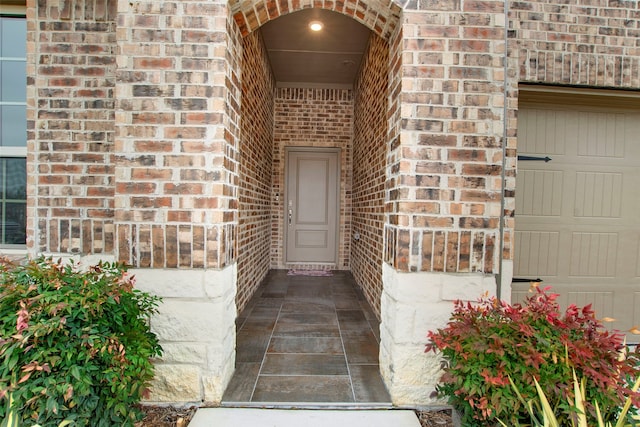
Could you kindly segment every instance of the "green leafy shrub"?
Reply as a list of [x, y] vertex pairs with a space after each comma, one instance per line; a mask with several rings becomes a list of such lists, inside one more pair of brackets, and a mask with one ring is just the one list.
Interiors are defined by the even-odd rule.
[[149, 329], [149, 318], [155, 311], [160, 299], [134, 289], [134, 278], [127, 274], [124, 266], [116, 263], [101, 263], [84, 271], [42, 257], [23, 266], [12, 265], [5, 262], [0, 266], [0, 396], [12, 405], [0, 405], [0, 418], [9, 419], [9, 414], [17, 415], [21, 424], [28, 425], [38, 424], [43, 427], [64, 425], [81, 426], [130, 426], [143, 415], [133, 405], [141, 400], [153, 375], [153, 366], [150, 359], [161, 354], [161, 348], [155, 335]]
[[[480, 299], [477, 304], [456, 302], [451, 319], [445, 328], [430, 332], [426, 351], [440, 351], [446, 363], [445, 371], [436, 390], [461, 413], [463, 426], [478, 426], [494, 424], [497, 418], [512, 424], [528, 419], [528, 413], [509, 382], [511, 377], [524, 398], [529, 399], [537, 395], [535, 384], [536, 379], [554, 408], [558, 409], [560, 422], [568, 424], [568, 419], [575, 411], [572, 405], [574, 391], [571, 385], [573, 370], [591, 385], [586, 393], [586, 401], [598, 404], [603, 413], [614, 414], [628, 395], [636, 405], [640, 402], [638, 394], [630, 390], [630, 382], [639, 376], [638, 352], [623, 358], [619, 356], [625, 348], [622, 334], [609, 332], [603, 329], [590, 306], [582, 308], [571, 305], [561, 314], [556, 295], [535, 287], [535, 292], [522, 304], [511, 305], [488, 297]], [[588, 404], [587, 415], [592, 422], [595, 418], [595, 408]]]

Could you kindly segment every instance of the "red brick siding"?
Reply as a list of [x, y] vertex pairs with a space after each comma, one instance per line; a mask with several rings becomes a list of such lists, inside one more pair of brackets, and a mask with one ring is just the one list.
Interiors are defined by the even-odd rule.
[[238, 280], [237, 307], [240, 312], [270, 269], [273, 143], [274, 101], [275, 83], [260, 33], [255, 32], [243, 37], [243, 60], [241, 68], [242, 90], [240, 157], [238, 249]]
[[[219, 267], [233, 264], [237, 259], [237, 241], [239, 168], [240, 156], [239, 157], [242, 89], [241, 77], [242, 63], [242, 36], [232, 17], [226, 1], [222, 0], [221, 2], [213, 6], [215, 10], [223, 9], [226, 15], [226, 22], [227, 44], [221, 43], [218, 48], [225, 47], [226, 55], [225, 82], [226, 98], [220, 98], [219, 101], [225, 100], [224, 128], [218, 130], [224, 132], [224, 138], [226, 145], [223, 165], [226, 172], [226, 179], [224, 183], [224, 197], [221, 211], [224, 215], [224, 239], [219, 242], [223, 245], [218, 262]], [[212, 34], [212, 40], [220, 40], [222, 35], [217, 31]], [[214, 111], [218, 107], [213, 107]]]
[[400, 25], [389, 41], [389, 68], [388, 109], [386, 179], [385, 188], [385, 214], [383, 260], [392, 267], [396, 265], [396, 239], [398, 228], [390, 222], [395, 217], [395, 206], [391, 201], [391, 196], [398, 180], [398, 168], [392, 166], [397, 163], [400, 150], [399, 138], [401, 126], [401, 110], [402, 70], [403, 34], [402, 27]]
[[223, 3], [171, 2], [140, 1], [129, 5], [123, 3], [118, 16], [118, 65], [116, 138], [115, 142], [116, 164], [115, 202], [119, 260], [140, 268], [220, 268], [235, 262], [237, 211], [239, 108], [239, 70], [240, 36]]
[[[515, 181], [517, 82], [629, 88], [640, 88], [640, 55], [638, 43], [639, 2], [568, 1], [562, 4], [536, 0], [510, 3], [508, 70], [503, 67], [506, 52], [504, 3], [500, 1], [442, 1], [404, 2], [404, 11], [397, 3], [302, 1], [163, 2], [51, 1], [28, 0], [28, 246], [30, 251], [112, 254], [139, 267], [223, 267], [236, 261], [241, 155], [239, 151], [241, 38], [269, 20], [308, 7], [321, 7], [353, 17], [390, 43], [384, 261], [401, 271], [496, 272], [499, 243], [500, 198], [504, 189], [506, 217], [505, 258], [513, 257], [510, 249]], [[304, 102], [331, 103], [340, 116], [353, 107], [352, 92], [280, 89], [274, 101], [274, 138], [272, 196], [283, 193], [284, 145], [331, 145], [317, 133], [286, 131], [284, 112], [317, 108]], [[351, 235], [351, 142], [346, 125], [337, 144], [343, 147], [340, 268], [349, 268]], [[272, 209], [271, 267], [282, 267], [282, 202]], [[506, 143], [506, 182], [502, 188], [502, 146]]]
[[[454, 0], [430, 5], [428, 10], [412, 11], [405, 9], [403, 16], [402, 71], [399, 139], [391, 139], [391, 150], [388, 188], [389, 212], [387, 235], [387, 259], [399, 271], [474, 272], [493, 273], [497, 271], [497, 256], [501, 196], [503, 89], [504, 72], [501, 57], [505, 50], [502, 3], [498, 1], [461, 3]], [[474, 179], [461, 180], [462, 176]]]
[[519, 56], [519, 81], [573, 85], [584, 85], [598, 87], [639, 88], [640, 84], [640, 46], [638, 42], [640, 35], [640, 3], [636, 1], [624, 1], [604, 2], [597, 0], [572, 1], [553, 3], [548, 1], [533, 0], [525, 2], [515, 1], [510, 2], [510, 37], [517, 40], [517, 52]]
[[91, 254], [111, 254], [114, 247], [113, 209], [114, 205], [114, 165], [112, 153], [114, 138], [114, 92], [116, 76], [115, 37], [115, 4], [106, 0], [78, 1], [71, 6], [69, 2], [39, 2], [29, 0], [27, 4], [28, 24], [28, 96], [28, 147], [27, 166], [28, 204], [27, 247], [31, 253], [52, 252]]
[[358, 233], [360, 238], [351, 242], [351, 269], [357, 282], [362, 288], [369, 302], [379, 315], [382, 290], [382, 275], [383, 235], [385, 216], [384, 210], [385, 202], [387, 120], [389, 49], [388, 43], [376, 35], [372, 35], [354, 88], [353, 188], [352, 234]]
[[[274, 193], [284, 195], [285, 157], [285, 147], [324, 147], [341, 148], [340, 170], [340, 220], [338, 264], [333, 268], [342, 269], [349, 269], [351, 209], [351, 181], [353, 118], [353, 92], [347, 89], [315, 89], [279, 88], [276, 93], [275, 104], [274, 147], [273, 165], [274, 181], [273, 187]], [[280, 196], [280, 200], [274, 203], [272, 230], [272, 266], [278, 268], [286, 267], [283, 253], [284, 237], [284, 198]]]

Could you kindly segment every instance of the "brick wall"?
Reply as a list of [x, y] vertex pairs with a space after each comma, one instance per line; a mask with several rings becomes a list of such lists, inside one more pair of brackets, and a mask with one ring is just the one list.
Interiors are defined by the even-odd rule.
[[251, 297], [270, 268], [272, 191], [273, 135], [275, 83], [260, 33], [254, 32], [244, 37], [243, 42], [242, 82], [241, 133], [239, 154], [240, 160], [238, 247], [238, 291], [236, 302], [240, 313], [250, 297]]
[[[219, 17], [227, 13], [225, 3], [120, 2], [94, 1], [28, 1], [29, 18], [29, 66], [28, 245], [31, 252], [114, 253], [114, 215], [117, 223], [120, 258], [140, 267], [220, 267], [235, 261], [235, 228], [238, 218], [239, 57], [240, 49], [228, 48], [269, 20], [317, 3], [301, 2], [231, 1], [228, 9], [236, 26]], [[504, 87], [507, 91], [506, 229], [504, 258], [510, 258], [516, 139], [517, 82], [633, 88], [640, 87], [640, 49], [637, 45], [639, 5], [631, 0], [605, 4], [596, 1], [555, 4], [545, 1], [510, 2], [508, 70], [503, 69], [505, 17], [502, 1], [406, 2], [403, 12], [396, 3], [368, 5], [364, 2], [322, 3], [322, 7], [351, 16], [385, 39], [397, 37], [392, 45], [389, 127], [388, 192], [385, 261], [402, 271], [496, 272], [502, 165]], [[275, 220], [271, 266], [284, 266], [280, 250], [282, 227]], [[274, 185], [281, 190], [284, 151], [277, 145], [274, 154]], [[351, 209], [347, 176], [344, 180], [343, 220]], [[343, 246], [339, 268], [350, 266], [349, 249]], [[342, 224], [343, 240], [349, 245], [349, 220]], [[274, 217], [280, 218], [282, 207], [278, 206]]]
[[114, 90], [116, 82], [115, 3], [107, 0], [75, 1], [55, 1], [49, 2], [29, 0], [27, 4], [28, 26], [27, 60], [28, 138], [28, 205], [27, 246], [30, 253], [53, 252], [85, 254], [112, 254], [114, 246], [114, 164], [112, 152], [114, 141]]
[[[113, 2], [110, 10], [88, 4], [61, 1], [37, 8], [40, 19], [58, 20], [55, 31], [43, 31], [37, 45], [46, 46], [47, 39], [60, 30], [60, 38], [51, 41], [51, 49], [67, 48], [62, 30], [67, 28], [69, 39], [80, 40], [78, 29], [93, 34], [77, 47], [85, 50], [90, 39], [100, 48], [101, 67], [73, 68], [76, 76], [86, 72], [84, 83], [96, 92], [75, 93], [92, 98], [104, 118], [105, 132], [84, 133], [81, 144], [59, 129], [62, 115], [50, 108], [31, 111], [32, 142], [38, 140], [38, 150], [30, 149], [30, 169], [42, 168], [37, 185], [31, 179], [30, 194], [38, 196], [30, 211], [33, 249], [66, 252], [111, 252], [115, 209], [119, 258], [139, 267], [221, 267], [234, 261], [236, 246], [239, 102], [238, 49], [226, 49], [260, 24], [301, 7], [281, 3], [233, 2], [230, 6], [237, 28], [220, 19], [224, 3], [177, 3], [144, 1], [120, 5], [115, 28]], [[464, 7], [454, 0], [415, 11], [409, 3], [403, 15], [402, 67], [401, 106], [401, 130], [393, 128], [388, 138], [392, 142], [389, 190], [388, 262], [403, 271], [495, 271], [496, 201], [501, 162], [498, 137], [501, 70], [499, 58], [504, 47], [500, 2], [466, 2]], [[348, 15], [387, 38], [394, 30], [401, 10], [393, 3], [371, 9], [362, 4], [343, 3], [324, 6]], [[66, 77], [35, 83], [41, 92], [81, 81]], [[348, 236], [349, 189], [344, 187], [342, 237]], [[274, 159], [276, 187], [281, 177], [283, 151], [277, 145]], [[115, 77], [114, 34], [119, 48], [116, 94], [113, 78], [100, 83], [100, 74]], [[349, 239], [340, 238], [344, 242], [338, 268], [349, 266]], [[115, 151], [107, 145], [112, 137], [114, 94], [117, 105]], [[47, 60], [45, 47], [30, 62], [34, 68]], [[272, 247], [272, 265], [282, 266], [282, 255]], [[69, 74], [69, 63], [65, 69], [42, 69], [42, 73]], [[426, 177], [419, 184], [405, 181], [413, 175]], [[67, 159], [60, 157], [64, 149], [76, 154]], [[62, 151], [52, 143], [66, 139]], [[282, 238], [281, 227], [276, 226], [275, 240]], [[78, 185], [70, 186], [74, 173], [78, 174]], [[398, 91], [390, 95], [393, 103], [398, 102]], [[67, 86], [56, 96], [69, 96]], [[82, 121], [70, 120], [68, 126], [79, 126]], [[36, 152], [52, 157], [41, 157], [36, 165]], [[90, 57], [78, 54], [71, 62]], [[51, 172], [56, 158], [61, 165]], [[99, 99], [101, 85], [105, 99]], [[345, 174], [343, 185], [350, 185]]]
[[366, 53], [363, 58], [360, 72], [354, 88], [354, 127], [353, 148], [352, 233], [360, 236], [358, 240], [353, 240], [351, 246], [351, 270], [357, 283], [361, 286], [368, 300], [380, 316], [380, 299], [382, 291], [382, 267], [385, 194], [387, 139], [387, 114], [389, 51], [388, 43], [376, 35], [372, 35]]
[[425, 10], [405, 10], [403, 17], [401, 115], [399, 139], [392, 141], [388, 188], [389, 214], [387, 233], [387, 261], [399, 271], [472, 272], [496, 273], [498, 262], [496, 254], [499, 235], [502, 159], [501, 137], [502, 132], [504, 73], [502, 57], [505, 51], [503, 3], [498, 1], [465, 1], [464, 5], [454, 0], [429, 4]]
[[116, 171], [115, 202], [119, 259], [136, 267], [173, 268], [221, 268], [234, 262], [236, 241], [239, 111], [239, 50], [240, 37], [234, 25], [227, 26], [225, 2], [169, 2], [139, 1], [134, 3], [119, 2], [121, 8], [118, 12], [118, 66], [116, 132]]
[[[276, 90], [275, 106], [273, 173], [273, 200], [276, 193], [284, 196], [285, 172], [285, 147], [322, 147], [341, 148], [340, 169], [340, 212], [339, 249], [337, 269], [349, 269], [351, 210], [351, 186], [353, 115], [353, 92], [347, 89], [316, 89], [280, 88]], [[286, 268], [283, 251], [284, 239], [284, 198], [280, 197], [274, 204], [272, 231], [272, 252], [271, 264], [273, 268]]]
[[[221, 0], [213, 11], [223, 9], [225, 15], [217, 14], [216, 22], [225, 21], [227, 38], [223, 39], [221, 34], [217, 31], [213, 34], [214, 40], [218, 41], [216, 52], [225, 52], [225, 88], [223, 126], [216, 129], [216, 137], [224, 136], [225, 146], [222, 171], [224, 175], [222, 196], [220, 200], [218, 213], [222, 215], [222, 225], [217, 227], [222, 233], [221, 237], [218, 241], [218, 266], [228, 266], [236, 261], [237, 253], [238, 196], [239, 174], [239, 156], [242, 86], [241, 87], [242, 53], [243, 44], [241, 32], [234, 21], [226, 0]], [[222, 97], [212, 104], [212, 113], [218, 111]], [[211, 15], [216, 16], [215, 12]]]
[[640, 3], [636, 1], [616, 1], [604, 2], [597, 0], [572, 1], [553, 3], [548, 1], [533, 0], [510, 3], [510, 38], [517, 40], [517, 53], [519, 57], [519, 81], [638, 89], [640, 85], [640, 46], [638, 42], [640, 35]]
[[389, 203], [389, 191], [396, 186], [398, 168], [393, 167], [398, 161], [399, 151], [399, 138], [402, 121], [401, 116], [401, 100], [400, 95], [402, 88], [402, 65], [403, 37], [402, 26], [398, 26], [396, 31], [389, 40], [389, 69], [387, 99], [388, 104], [387, 145], [385, 196], [385, 214], [383, 260], [392, 267], [395, 263], [395, 256], [397, 228], [389, 223], [395, 205]]

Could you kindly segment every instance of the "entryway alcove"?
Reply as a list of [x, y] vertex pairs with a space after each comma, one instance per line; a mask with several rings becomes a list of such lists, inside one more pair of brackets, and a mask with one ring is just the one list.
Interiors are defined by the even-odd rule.
[[[389, 42], [375, 32], [347, 14], [329, 10], [310, 8], [282, 15], [250, 30], [243, 28], [240, 80], [239, 202], [237, 307], [236, 372], [222, 402], [311, 402], [389, 404], [390, 400], [379, 374], [379, 323], [382, 282], [384, 211], [388, 132]], [[288, 270], [333, 272], [331, 276], [286, 275]], [[318, 32], [311, 29], [312, 23], [321, 27]]]

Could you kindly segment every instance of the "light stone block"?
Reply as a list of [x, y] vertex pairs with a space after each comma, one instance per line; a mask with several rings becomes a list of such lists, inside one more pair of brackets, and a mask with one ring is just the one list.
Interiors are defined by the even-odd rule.
[[200, 370], [197, 366], [186, 365], [160, 364], [155, 366], [155, 375], [151, 387], [151, 393], [148, 402], [180, 403], [193, 402], [200, 402], [202, 398], [200, 387], [201, 383], [200, 376]]
[[424, 345], [400, 345], [392, 347], [393, 360], [395, 371], [394, 379], [405, 385], [416, 386], [426, 386], [434, 392], [435, 386], [443, 372], [441, 369], [441, 360], [439, 356], [432, 353], [425, 353], [425, 349]]
[[159, 337], [161, 341], [196, 342], [216, 342], [222, 339], [228, 332], [230, 326], [229, 317], [222, 304], [215, 304], [207, 302], [197, 302], [172, 299], [165, 299], [159, 307], [159, 313], [152, 318], [151, 323], [153, 330]]
[[78, 259], [77, 260], [81, 268], [85, 270], [92, 266], [99, 264], [100, 262], [107, 263], [111, 263], [115, 262], [115, 256], [111, 255], [100, 254], [98, 255], [85, 255]]
[[143, 291], [155, 294], [164, 298], [202, 298], [206, 297], [204, 286], [205, 271], [199, 270], [180, 270], [158, 269], [132, 269], [129, 271], [137, 276], [136, 287]]
[[461, 300], [466, 301], [475, 301], [484, 295], [496, 295], [496, 281], [494, 275], [485, 275], [480, 273], [460, 274], [443, 274], [439, 274], [442, 285], [441, 290], [441, 296], [442, 300], [449, 301]]
[[207, 360], [207, 348], [205, 345], [197, 343], [176, 343], [164, 342], [161, 343], [163, 350], [162, 360], [166, 363], [201, 365], [205, 364]]
[[[50, 258], [56, 261], [60, 260], [63, 265], [67, 265], [69, 263], [77, 264], [81, 271], [86, 271], [89, 267], [97, 264], [101, 262], [107, 262], [111, 263], [115, 262], [115, 256], [107, 254], [95, 255], [85, 255], [83, 256], [75, 254], [51, 252], [43, 253], [41, 254], [46, 258]], [[34, 257], [38, 255], [29, 254], [29, 256]]]
[[226, 369], [229, 360], [231, 357], [235, 361], [235, 341], [236, 335], [234, 333], [228, 335], [224, 340], [214, 345], [208, 345], [206, 349], [206, 357], [208, 369], [208, 372], [220, 373]]
[[235, 297], [236, 292], [235, 279], [237, 275], [237, 271], [236, 264], [233, 264], [232, 266], [221, 271], [215, 270], [207, 270], [204, 275], [203, 286], [204, 291], [207, 297], [211, 299], [224, 298], [230, 296]]
[[181, 270], [167, 269], [132, 269], [129, 271], [137, 277], [136, 288], [166, 298], [206, 298], [213, 300], [235, 297], [236, 291], [235, 278], [237, 273], [235, 264], [223, 270]]
[[445, 402], [436, 398], [428, 387], [421, 387], [403, 385], [398, 387], [394, 385], [389, 390], [389, 394], [393, 396], [393, 401], [396, 406], [415, 406], [415, 402], [425, 402], [424, 406], [439, 404], [444, 404]]
[[403, 301], [414, 302], [418, 300], [425, 302], [440, 302], [441, 278], [439, 273], [398, 273], [386, 264], [383, 264], [383, 276], [384, 290], [395, 299], [399, 301]]
[[399, 303], [395, 306], [396, 316], [395, 315], [396, 324], [390, 328], [394, 333], [394, 343], [412, 344], [427, 343], [427, 332], [435, 329], [433, 325], [439, 325], [444, 326], [450, 318], [453, 308], [453, 304], [444, 302], [439, 304], [428, 303], [417, 307], [404, 303]]
[[442, 374], [440, 367], [440, 359], [432, 354], [425, 354], [422, 348], [410, 348], [400, 349], [396, 348], [390, 351], [385, 348], [381, 347], [380, 358], [381, 375], [396, 406], [430, 405], [436, 403], [443, 403], [435, 394], [437, 382]]
[[216, 372], [208, 372], [202, 377], [203, 385], [203, 401], [209, 403], [217, 403], [221, 402], [224, 393], [234, 373], [235, 357], [235, 352], [232, 352], [226, 359], [224, 362], [217, 365], [220, 369]]

